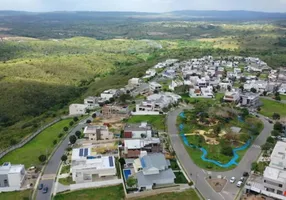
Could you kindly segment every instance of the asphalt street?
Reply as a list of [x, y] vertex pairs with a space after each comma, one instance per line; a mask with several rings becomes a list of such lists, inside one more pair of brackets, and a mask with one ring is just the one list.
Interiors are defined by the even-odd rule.
[[64, 153], [66, 148], [68, 147], [69, 141], [69, 136], [74, 135], [77, 130], [83, 130], [81, 129], [87, 125], [84, 122], [88, 119], [92, 120], [92, 118], [90, 117], [83, 120], [75, 127], [70, 131], [68, 135], [60, 145], [48, 162], [45, 169], [40, 182], [38, 183], [44, 185], [44, 187], [48, 187], [48, 192], [44, 194], [39, 190], [37, 191], [36, 200], [50, 200], [53, 189], [55, 182], [57, 172], [60, 166], [61, 161], [61, 157]]
[[273, 125], [268, 122], [264, 117], [260, 115], [260, 118], [264, 124], [264, 128], [263, 130], [253, 143], [235, 169], [229, 171], [223, 172], [210, 172], [202, 169], [195, 165], [191, 158], [189, 156], [180, 137], [178, 133], [178, 129], [176, 123], [177, 116], [182, 112], [184, 108], [179, 108], [169, 113], [167, 120], [168, 131], [172, 145], [180, 162], [183, 166], [189, 177], [194, 182], [196, 187], [205, 199], [218, 200], [233, 200], [236, 196], [240, 189], [234, 184], [227, 182], [227, 183], [223, 190], [219, 193], [215, 192], [210, 186], [206, 180], [206, 178], [210, 175], [214, 177], [220, 175], [227, 178], [228, 181], [233, 176], [239, 179], [245, 171], [250, 172], [251, 168], [251, 163], [255, 161], [259, 156], [261, 152], [260, 146], [264, 144], [267, 138], [267, 137], [271, 135], [271, 130], [273, 129]]

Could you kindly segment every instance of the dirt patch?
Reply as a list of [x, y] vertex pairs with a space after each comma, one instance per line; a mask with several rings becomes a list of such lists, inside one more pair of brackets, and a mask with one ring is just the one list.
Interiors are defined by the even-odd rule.
[[217, 178], [215, 179], [207, 179], [208, 182], [211, 186], [216, 192], [221, 192], [227, 182], [227, 180], [225, 179]]

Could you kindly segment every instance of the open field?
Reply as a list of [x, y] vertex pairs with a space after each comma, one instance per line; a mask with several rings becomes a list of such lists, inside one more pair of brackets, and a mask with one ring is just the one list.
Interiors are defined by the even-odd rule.
[[147, 122], [151, 124], [155, 129], [160, 130], [165, 130], [165, 115], [157, 115], [153, 116], [151, 115], [147, 115], [145, 116], [131, 116], [128, 120], [127, 122], [130, 123], [136, 123]]
[[43, 154], [48, 155], [52, 152], [55, 146], [52, 142], [56, 139], [58, 142], [59, 140], [58, 135], [63, 132], [63, 127], [67, 126], [68, 128], [69, 126], [69, 122], [73, 120], [71, 119], [64, 119], [66, 120], [61, 120], [61, 121], [46, 129], [38, 135], [32, 140], [21, 148], [15, 150], [3, 157], [0, 161], [0, 163], [6, 162], [10, 162], [14, 164], [24, 164], [26, 168], [27, 167], [40, 164], [38, 157]]
[[58, 194], [54, 197], [54, 200], [69, 200], [73, 199], [88, 200], [95, 200], [93, 199], [100, 200], [124, 200], [124, 194], [123, 187], [122, 185], [118, 185], [116, 186], [107, 187], [103, 188], [98, 188], [86, 189], [77, 191]]
[[260, 99], [263, 104], [262, 108], [261, 106], [261, 110], [262, 111], [258, 112], [265, 116], [272, 118], [273, 113], [277, 113], [280, 114], [281, 117], [285, 117], [286, 115], [286, 104], [285, 104], [278, 102], [266, 99]]
[[[179, 192], [165, 193], [153, 196], [151, 196], [144, 198], [138, 198], [136, 199], [144, 200], [198, 200], [200, 199], [197, 195], [195, 191], [192, 189], [190, 189], [183, 192]], [[131, 199], [134, 200], [136, 200], [135, 199]]]
[[6, 192], [0, 193], [0, 199], [3, 200], [29, 200], [31, 195], [31, 190], [23, 190], [25, 191], [10, 192]]

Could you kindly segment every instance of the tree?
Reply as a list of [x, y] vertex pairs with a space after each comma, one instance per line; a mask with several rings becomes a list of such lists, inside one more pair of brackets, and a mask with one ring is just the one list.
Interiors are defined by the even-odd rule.
[[215, 134], [218, 136], [221, 131], [221, 129], [220, 125], [216, 125], [218, 126], [215, 126], [213, 130], [214, 131], [214, 135]]
[[254, 88], [252, 88], [249, 90], [253, 93], [256, 93], [258, 91]]
[[158, 90], [154, 90], [153, 92], [154, 94], [158, 94], [160, 92]]
[[123, 94], [119, 96], [119, 101], [122, 103], [126, 103], [126, 101], [131, 99], [133, 98], [129, 95], [131, 94]]
[[86, 120], [87, 125], [88, 124], [91, 123], [91, 120], [87, 119], [89, 120]]
[[231, 86], [229, 84], [227, 87], [228, 92], [229, 91], [231, 91]]
[[221, 151], [222, 154], [228, 156], [233, 156], [233, 151], [231, 147], [232, 146], [226, 146], [222, 148]]
[[135, 179], [135, 178], [131, 176], [131, 177], [128, 178], [126, 182], [126, 183], [128, 187], [132, 187], [136, 185], [137, 183], [137, 179]]
[[61, 138], [63, 135], [63, 133], [60, 133], [58, 136], [58, 138]]
[[71, 126], [75, 125], [74, 124], [74, 121], [70, 121], [69, 124]]
[[74, 117], [73, 120], [75, 122], [77, 122], [79, 120], [78, 117]]
[[283, 128], [283, 125], [279, 122], [277, 122], [275, 123], [273, 128], [275, 129], [273, 130], [276, 130], [280, 132], [282, 132]]
[[266, 141], [266, 142], [274, 144], [272, 143], [275, 143], [275, 139], [273, 137], [269, 136]]
[[185, 99], [184, 101], [187, 105], [188, 103], [189, 105], [190, 101], [189, 99]]
[[63, 130], [64, 131], [66, 132], [70, 129], [68, 127], [64, 127]]
[[264, 150], [269, 150], [273, 148], [273, 144], [271, 143], [266, 142], [265, 144], [261, 146], [261, 149]]
[[61, 156], [62, 163], [63, 161], [65, 163], [66, 162], [68, 158], [67, 159], [67, 154], [66, 156], [65, 154]]
[[275, 92], [275, 97], [279, 96], [281, 94], [279, 92]]
[[110, 103], [112, 103], [116, 100], [112, 97], [109, 99]]
[[12, 146], [17, 144], [18, 143], [16, 139], [12, 138], [10, 141], [10, 145]]
[[124, 158], [121, 157], [121, 159], [120, 157], [118, 161], [121, 165], [122, 166], [126, 163]]
[[280, 101], [281, 101], [281, 97], [279, 96], [275, 96], [275, 100]]
[[77, 137], [78, 138], [82, 137], [81, 136], [81, 131], [76, 131], [75, 134]]
[[244, 86], [242, 85], [238, 88], [243, 92], [244, 90]]
[[276, 136], [275, 137], [280, 135], [280, 132], [276, 130], [272, 130], [271, 133], [272, 136]]
[[280, 114], [276, 113], [275, 112], [272, 116], [273, 119], [275, 120], [279, 120], [280, 118]]
[[246, 77], [241, 77], [240, 80], [241, 84], [242, 83], [246, 82]]
[[247, 142], [250, 138], [250, 135], [245, 133], [243, 133], [239, 135], [239, 140], [243, 142]]
[[75, 144], [75, 143], [77, 139], [77, 137], [75, 135], [71, 135], [69, 138], [69, 140], [71, 144]]
[[96, 112], [95, 114], [94, 112], [92, 115], [92, 118], [96, 118], [97, 116]]
[[247, 108], [243, 108], [241, 111], [243, 112], [241, 114], [243, 118], [247, 117], [249, 114], [249, 112]]
[[267, 91], [263, 91], [263, 96], [266, 96], [267, 95]]
[[41, 163], [45, 162], [47, 158], [46, 155], [40, 155], [38, 158]]
[[53, 141], [53, 145], [56, 145], [57, 144], [57, 140], [56, 139]]

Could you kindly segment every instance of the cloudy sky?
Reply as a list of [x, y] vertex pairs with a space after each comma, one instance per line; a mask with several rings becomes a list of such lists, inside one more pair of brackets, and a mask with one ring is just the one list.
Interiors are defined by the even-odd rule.
[[83, 11], [81, 10], [90, 11], [130, 11], [153, 12], [165, 12], [175, 10], [247, 10], [271, 12], [286, 12], [286, 0], [0, 0], [1, 5], [0, 10], [12, 10], [35, 11]]

